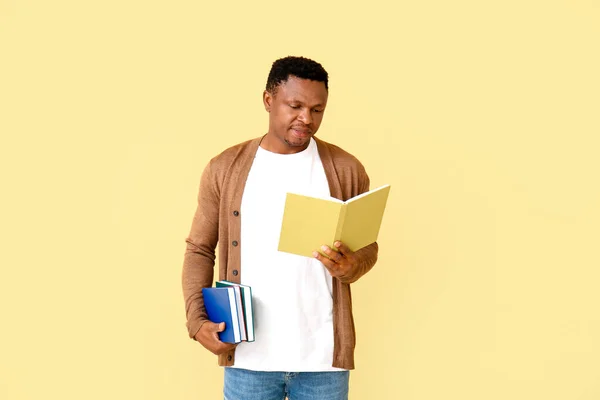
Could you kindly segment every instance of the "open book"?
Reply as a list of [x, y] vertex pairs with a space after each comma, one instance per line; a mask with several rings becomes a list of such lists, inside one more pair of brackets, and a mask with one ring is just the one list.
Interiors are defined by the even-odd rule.
[[289, 193], [287, 194], [278, 250], [311, 258], [314, 250], [320, 251], [321, 245], [327, 245], [333, 249], [334, 242], [339, 240], [355, 251], [376, 241], [378, 236], [390, 188], [390, 185], [385, 185], [344, 201], [333, 198], [325, 199]]

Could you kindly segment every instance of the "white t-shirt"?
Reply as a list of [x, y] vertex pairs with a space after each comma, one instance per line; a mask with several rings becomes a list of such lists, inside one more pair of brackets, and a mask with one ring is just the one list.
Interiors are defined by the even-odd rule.
[[332, 314], [333, 304], [331, 275], [317, 259], [284, 253], [277, 250], [285, 203], [286, 193], [291, 192], [321, 197], [329, 197], [330, 193], [326, 176], [317, 149], [316, 143], [312, 138], [307, 149], [295, 154], [283, 154], [273, 153], [259, 147], [247, 179], [241, 203], [241, 283], [252, 287], [254, 312], [255, 342], [241, 342], [236, 349], [234, 367], [260, 371], [284, 371], [288, 372], [331, 371], [340, 369], [332, 367], [333, 351], [333, 327]]

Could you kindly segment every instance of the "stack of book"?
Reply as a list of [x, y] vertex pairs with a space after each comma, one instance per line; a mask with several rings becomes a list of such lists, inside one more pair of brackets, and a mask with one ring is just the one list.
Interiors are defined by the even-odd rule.
[[252, 292], [249, 286], [239, 284], [228, 281], [216, 281], [216, 287], [206, 288], [202, 289], [205, 307], [209, 320], [215, 323], [225, 322], [225, 330], [219, 333], [219, 338], [222, 342], [231, 343], [238, 343], [244, 341], [255, 341], [252, 302]]

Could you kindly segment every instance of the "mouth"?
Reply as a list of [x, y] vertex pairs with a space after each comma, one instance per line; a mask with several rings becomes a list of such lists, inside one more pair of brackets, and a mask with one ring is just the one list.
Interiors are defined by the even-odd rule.
[[293, 128], [291, 130], [293, 136], [297, 137], [298, 138], [306, 138], [310, 136], [311, 136], [312, 132], [310, 130]]

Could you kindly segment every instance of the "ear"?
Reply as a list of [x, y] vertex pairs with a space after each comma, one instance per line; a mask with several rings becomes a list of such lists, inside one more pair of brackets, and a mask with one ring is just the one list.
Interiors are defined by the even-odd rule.
[[263, 93], [263, 101], [265, 109], [268, 112], [270, 112], [273, 100], [273, 97], [271, 93], [266, 90]]

